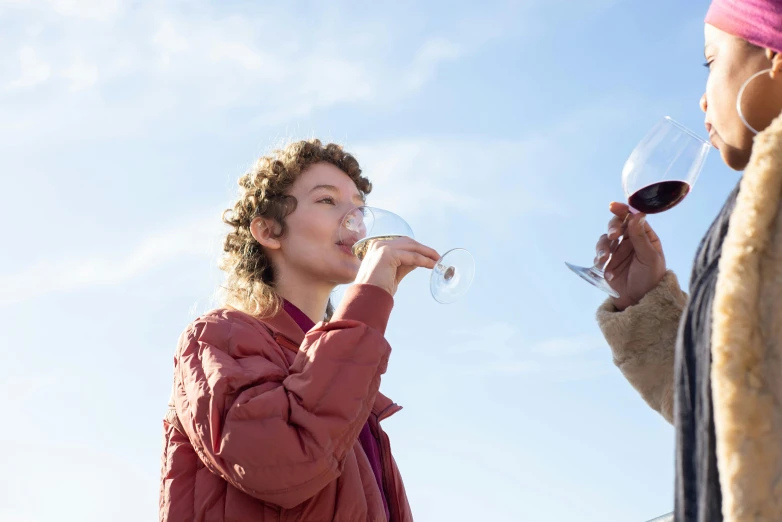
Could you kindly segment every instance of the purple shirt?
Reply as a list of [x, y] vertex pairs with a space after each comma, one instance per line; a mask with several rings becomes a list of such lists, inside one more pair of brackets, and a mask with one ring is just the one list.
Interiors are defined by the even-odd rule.
[[[380, 448], [377, 440], [372, 434], [368, 420], [363, 427], [359, 435], [359, 441], [368, 459], [377, 482], [383, 501], [387, 519], [390, 519], [390, 513], [382, 481], [382, 461], [380, 455]], [[312, 329], [316, 325], [313, 321], [297, 307], [286, 300], [283, 300], [284, 308], [285, 312], [290, 316], [305, 333]]]

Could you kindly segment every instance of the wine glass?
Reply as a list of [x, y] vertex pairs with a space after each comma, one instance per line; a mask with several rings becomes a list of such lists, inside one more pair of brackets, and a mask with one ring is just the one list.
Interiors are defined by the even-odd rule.
[[[666, 116], [656, 124], [638, 144], [627, 159], [622, 172], [622, 182], [624, 193], [627, 198], [631, 214], [643, 213], [648, 214], [655, 214], [671, 209], [683, 200], [690, 191], [701, 171], [711, 146], [708, 142], [672, 119]], [[610, 262], [614, 252], [624, 238], [624, 234], [612, 242], [608, 259], [603, 265], [595, 265], [588, 268], [565, 263], [571, 270], [588, 282], [615, 298], [620, 296], [604, 279], [604, 271]]]
[[[389, 211], [366, 206], [361, 206], [349, 211], [343, 219], [340, 231], [340, 242], [350, 247], [354, 254], [362, 261], [372, 241], [388, 240], [400, 237], [414, 238], [413, 231], [403, 218]], [[466, 249], [456, 248], [447, 252], [440, 258], [432, 272], [430, 279], [430, 291], [435, 300], [444, 304], [452, 303], [463, 297], [471, 285], [475, 270], [475, 264], [472, 256]]]

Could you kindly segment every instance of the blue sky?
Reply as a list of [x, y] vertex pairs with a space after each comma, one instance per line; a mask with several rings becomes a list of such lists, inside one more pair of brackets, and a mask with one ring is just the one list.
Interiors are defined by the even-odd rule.
[[[478, 271], [470, 295], [457, 305], [440, 306], [428, 295], [428, 272], [413, 273], [399, 290], [388, 333], [394, 352], [381, 389], [406, 408], [386, 423], [417, 521], [643, 521], [673, 509], [673, 429], [644, 403], [616, 369], [593, 318], [603, 296], [568, 272], [563, 261], [589, 263], [609, 217], [608, 202], [623, 198], [619, 173], [629, 152], [650, 126], [666, 113], [704, 135], [698, 103], [704, 84], [702, 23], [708, 2], [529, 0], [518, 2], [313, 2], [134, 2], [122, 0], [0, 0], [0, 195], [1, 232], [0, 289], [2, 446], [5, 450], [0, 481], [0, 519], [8, 522], [118, 520], [150, 520], [156, 517], [163, 413], [170, 389], [172, 356], [178, 334], [197, 314], [213, 307], [212, 294], [222, 277], [214, 264], [220, 249], [220, 212], [230, 205], [237, 178], [258, 155], [290, 140], [315, 136], [342, 143], [354, 152], [376, 187], [369, 202], [406, 216], [418, 239], [442, 251], [459, 245], [473, 251]], [[676, 209], [649, 219], [662, 238], [668, 263], [686, 281], [696, 245], [738, 177], [712, 155], [691, 195]]]

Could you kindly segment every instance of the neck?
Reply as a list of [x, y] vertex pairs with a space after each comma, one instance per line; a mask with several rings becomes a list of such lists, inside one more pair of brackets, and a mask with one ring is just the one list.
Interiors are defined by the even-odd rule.
[[334, 289], [334, 285], [325, 284], [321, 281], [310, 281], [305, 278], [299, 276], [295, 277], [287, 277], [283, 274], [278, 274], [275, 290], [278, 295], [294, 305], [298, 308], [314, 322], [317, 323], [324, 320], [329, 298]]

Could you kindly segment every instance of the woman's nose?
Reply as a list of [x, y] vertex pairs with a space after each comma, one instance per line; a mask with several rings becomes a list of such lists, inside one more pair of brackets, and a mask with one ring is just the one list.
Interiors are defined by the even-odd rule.
[[707, 112], [708, 104], [705, 92], [700, 99], [699, 104], [701, 109], [704, 113]]

